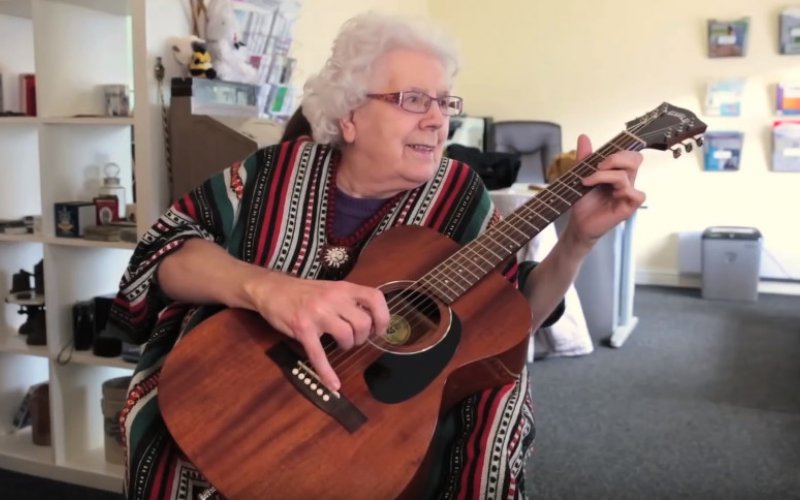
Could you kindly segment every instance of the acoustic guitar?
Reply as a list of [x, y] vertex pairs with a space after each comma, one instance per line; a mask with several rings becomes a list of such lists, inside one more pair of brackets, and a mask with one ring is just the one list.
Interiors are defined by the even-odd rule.
[[301, 498], [413, 498], [427, 479], [427, 461], [433, 459], [429, 449], [438, 418], [467, 395], [517, 379], [524, 365], [532, 320], [527, 300], [498, 272], [504, 262], [590, 190], [581, 183], [605, 157], [619, 150], [672, 149], [675, 156], [701, 142], [706, 126], [691, 112], [666, 103], [626, 124], [626, 129], [500, 222], [463, 247], [433, 230], [409, 226], [393, 228], [375, 238], [364, 250], [346, 280], [382, 290], [392, 317], [389, 332], [347, 352], [334, 348], [327, 354], [343, 385], [337, 393], [322, 384], [297, 344], [273, 329], [255, 312], [227, 308], [196, 326], [170, 353], [160, 374], [159, 403], [166, 425], [183, 451], [220, 493], [230, 499]]

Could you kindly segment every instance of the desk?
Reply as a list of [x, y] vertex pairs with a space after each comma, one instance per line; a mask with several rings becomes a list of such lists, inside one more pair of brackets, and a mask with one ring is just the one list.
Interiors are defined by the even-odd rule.
[[[593, 351], [593, 344], [575, 286], [571, 285], [565, 295], [565, 312], [558, 321], [549, 327], [540, 329], [533, 337], [533, 341], [529, 350], [529, 361], [533, 360], [534, 350], [537, 357], [558, 356], [575, 356], [588, 354]], [[529, 188], [527, 184], [516, 184], [508, 188], [490, 191], [490, 197], [502, 216], [508, 215], [537, 193]], [[551, 224], [542, 231], [527, 245], [519, 251], [518, 260], [541, 261], [553, 248], [558, 238], [555, 227]]]

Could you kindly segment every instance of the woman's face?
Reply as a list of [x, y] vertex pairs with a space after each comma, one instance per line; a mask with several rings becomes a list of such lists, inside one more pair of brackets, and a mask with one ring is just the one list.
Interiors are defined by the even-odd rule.
[[[422, 114], [410, 112], [393, 103], [377, 99], [367, 99], [366, 103], [355, 110], [350, 117], [341, 121], [343, 136], [346, 142], [345, 153], [353, 156], [358, 164], [369, 166], [358, 173], [363, 180], [374, 183], [377, 190], [385, 194], [414, 188], [430, 180], [441, 161], [448, 132], [449, 119], [434, 100], [427, 112]], [[388, 52], [378, 58], [373, 68], [368, 93], [375, 94], [415, 91], [439, 97], [450, 93], [450, 82], [445, 69], [437, 57], [418, 50], [397, 49]]]

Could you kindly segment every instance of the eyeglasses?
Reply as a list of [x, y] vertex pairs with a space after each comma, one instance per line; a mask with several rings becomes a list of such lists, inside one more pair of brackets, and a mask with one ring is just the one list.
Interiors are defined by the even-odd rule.
[[457, 116], [461, 114], [463, 107], [463, 99], [455, 96], [450, 96], [434, 97], [419, 91], [401, 91], [401, 92], [378, 94], [367, 94], [366, 97], [385, 101], [398, 105], [403, 109], [409, 112], [421, 114], [428, 112], [431, 106], [432, 102], [436, 101], [442, 113], [448, 116]]

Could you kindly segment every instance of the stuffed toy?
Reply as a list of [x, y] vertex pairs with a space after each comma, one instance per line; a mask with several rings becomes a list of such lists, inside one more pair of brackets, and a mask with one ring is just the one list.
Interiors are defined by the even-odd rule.
[[168, 39], [168, 43], [177, 62], [193, 77], [202, 77], [213, 79], [217, 76], [216, 72], [213, 66], [211, 56], [207, 49], [205, 41], [197, 36], [187, 36], [185, 37], [172, 37]]
[[576, 150], [573, 150], [557, 155], [548, 167], [546, 172], [547, 182], [552, 182], [578, 164]]
[[247, 62], [247, 56], [237, 32], [237, 24], [233, 7], [231, 0], [208, 0], [206, 7], [206, 15], [205, 38], [218, 78], [227, 81], [257, 84], [257, 70]]
[[188, 69], [190, 62], [191, 64], [193, 50], [191, 45], [195, 42], [203, 42], [205, 41], [196, 36], [187, 36], [183, 37], [170, 37], [167, 41], [174, 57], [181, 67]]
[[188, 67], [190, 75], [194, 77], [213, 79], [217, 78], [217, 73], [212, 65], [212, 59], [211, 55], [208, 51], [205, 44], [198, 41], [192, 42], [192, 58]]

